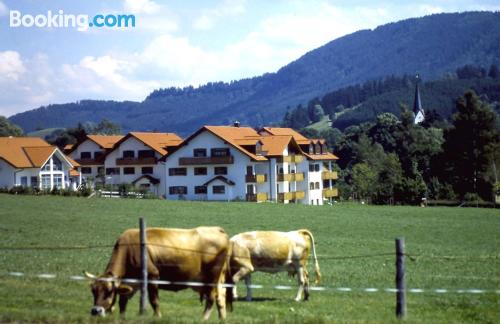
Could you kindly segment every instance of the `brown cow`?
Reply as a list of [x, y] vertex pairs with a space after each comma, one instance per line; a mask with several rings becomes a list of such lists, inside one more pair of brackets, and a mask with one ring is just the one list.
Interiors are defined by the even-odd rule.
[[[289, 232], [267, 231], [257, 231], [241, 233], [232, 237], [231, 240], [232, 250], [230, 267], [233, 274], [233, 282], [236, 284], [241, 278], [245, 278], [247, 293], [246, 299], [251, 301], [251, 272], [258, 271], [273, 273], [284, 271], [288, 271], [291, 276], [297, 274], [299, 287], [295, 300], [300, 301], [304, 292], [304, 300], [307, 300], [309, 296], [309, 280], [306, 266], [309, 253], [312, 248], [315, 265], [316, 282], [318, 284], [321, 276], [315, 250], [314, 238], [311, 232], [304, 229]], [[232, 296], [237, 297], [235, 285]]]
[[[182, 229], [148, 228], [146, 233], [147, 237], [148, 263], [147, 267], [149, 280], [161, 280], [178, 282], [174, 285], [148, 284], [148, 294], [150, 303], [156, 316], [161, 316], [159, 308], [158, 288], [168, 290], [176, 291], [188, 288], [183, 282], [200, 282], [207, 285], [191, 288], [200, 293], [200, 300], [205, 299], [206, 303], [203, 317], [208, 320], [215, 300], [219, 314], [219, 318], [224, 319], [226, 315], [226, 292], [223, 286], [228, 270], [229, 250], [230, 246], [228, 236], [221, 227], [198, 227], [193, 229]], [[120, 313], [124, 313], [128, 301], [139, 288], [139, 284], [130, 284], [122, 282], [122, 278], [141, 279], [140, 260], [140, 247], [139, 230], [131, 229], [126, 231], [120, 236], [115, 244], [111, 258], [104, 274], [98, 277], [85, 273], [89, 277], [95, 279], [91, 285], [92, 292], [94, 297], [94, 305], [90, 314], [103, 316], [113, 310], [117, 296], [119, 296], [119, 303]], [[229, 297], [228, 302], [230, 307], [231, 300]]]

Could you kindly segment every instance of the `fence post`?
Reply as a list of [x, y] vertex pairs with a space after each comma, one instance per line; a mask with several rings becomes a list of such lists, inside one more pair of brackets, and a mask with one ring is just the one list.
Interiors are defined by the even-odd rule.
[[395, 242], [396, 244], [396, 290], [397, 288], [396, 297], [396, 316], [399, 318], [404, 318], [406, 315], [406, 298], [405, 275], [405, 261], [404, 257], [405, 251], [405, 245], [404, 238], [396, 238]]
[[140, 295], [140, 306], [139, 312], [142, 316], [145, 312], [147, 304], [147, 299], [148, 291], [147, 289], [148, 285], [147, 256], [147, 252], [146, 239], [147, 241], [146, 232], [146, 223], [144, 218], [140, 217], [139, 221], [140, 233], [141, 269], [141, 273], [142, 277]]

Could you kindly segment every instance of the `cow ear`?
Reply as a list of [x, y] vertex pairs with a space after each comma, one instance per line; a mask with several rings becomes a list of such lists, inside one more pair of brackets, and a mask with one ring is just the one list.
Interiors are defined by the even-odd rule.
[[117, 289], [117, 293], [121, 295], [128, 295], [133, 293], [134, 291], [134, 290], [131, 286], [122, 284], [120, 284], [120, 285]]

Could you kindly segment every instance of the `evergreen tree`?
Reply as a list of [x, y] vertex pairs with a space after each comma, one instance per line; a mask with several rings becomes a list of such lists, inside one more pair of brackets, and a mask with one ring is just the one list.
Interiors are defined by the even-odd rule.
[[21, 136], [23, 133], [22, 129], [18, 126], [10, 122], [6, 117], [2, 116], [0, 116], [0, 137], [11, 136]]

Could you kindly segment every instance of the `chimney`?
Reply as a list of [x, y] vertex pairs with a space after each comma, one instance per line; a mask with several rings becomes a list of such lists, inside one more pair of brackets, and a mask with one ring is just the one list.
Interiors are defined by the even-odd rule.
[[238, 121], [234, 121], [233, 126], [236, 127], [240, 127], [240, 122]]

